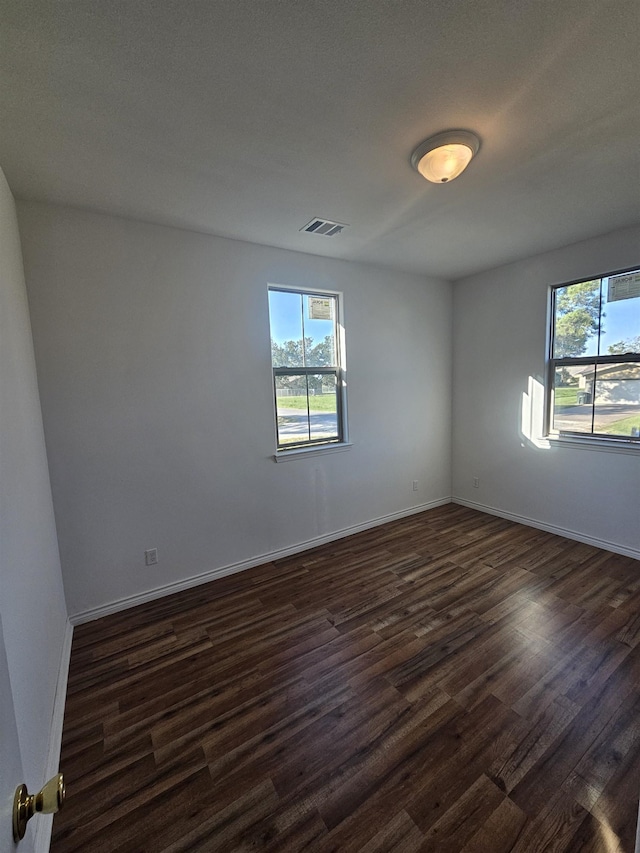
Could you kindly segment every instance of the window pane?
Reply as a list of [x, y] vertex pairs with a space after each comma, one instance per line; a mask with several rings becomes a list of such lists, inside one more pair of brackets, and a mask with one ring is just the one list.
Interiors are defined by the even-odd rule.
[[594, 433], [631, 437], [640, 435], [640, 364], [602, 364], [597, 366], [594, 379], [593, 370], [587, 377], [588, 382], [595, 383], [594, 418]]
[[593, 375], [594, 365], [587, 366], [565, 366], [556, 368], [554, 382], [554, 388], [553, 429], [560, 431], [585, 432], [590, 433], [592, 429], [593, 408], [592, 403], [592, 387], [589, 383], [587, 376], [589, 370]]
[[601, 336], [600, 354], [604, 355], [640, 352], [640, 297], [638, 280], [639, 276], [633, 273], [603, 279], [603, 318]]
[[554, 336], [553, 357], [558, 358], [598, 355], [598, 336], [600, 324], [600, 279], [589, 281], [557, 288], [555, 294]]
[[339, 439], [337, 407], [337, 387], [336, 376], [332, 374], [308, 375], [301, 374], [292, 376], [276, 376], [276, 405], [278, 440], [278, 445], [292, 445], [317, 441], [331, 441]]
[[558, 367], [555, 371], [553, 425], [554, 430], [628, 437], [640, 437], [640, 363], [622, 363]]
[[285, 291], [269, 290], [269, 304], [272, 358], [273, 367], [304, 367], [303, 338], [302, 294], [298, 293]]

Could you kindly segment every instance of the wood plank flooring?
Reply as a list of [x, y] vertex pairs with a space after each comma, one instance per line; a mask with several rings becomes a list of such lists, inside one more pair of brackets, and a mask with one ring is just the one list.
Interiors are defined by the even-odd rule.
[[155, 853], [260, 851], [511, 853], [632, 853], [640, 789], [640, 562], [451, 504], [75, 628], [60, 765], [67, 783], [67, 803], [54, 822], [52, 853], [125, 851]]

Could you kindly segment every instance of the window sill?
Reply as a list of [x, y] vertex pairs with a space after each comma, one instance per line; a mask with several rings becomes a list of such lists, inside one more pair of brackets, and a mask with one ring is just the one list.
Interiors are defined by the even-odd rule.
[[618, 440], [614, 439], [599, 439], [590, 437], [580, 438], [567, 436], [549, 435], [547, 437], [550, 446], [563, 446], [592, 451], [609, 452], [636, 455], [640, 454], [640, 442], [633, 442], [622, 439]]
[[353, 446], [351, 442], [343, 442], [324, 446], [317, 446], [298, 448], [290, 450], [277, 451], [273, 457], [274, 461], [278, 463], [299, 459], [320, 456], [331, 453], [347, 451]]

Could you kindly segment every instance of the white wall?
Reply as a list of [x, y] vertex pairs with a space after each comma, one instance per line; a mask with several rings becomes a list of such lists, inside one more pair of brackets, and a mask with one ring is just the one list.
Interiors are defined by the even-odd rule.
[[21, 252], [14, 201], [3, 174], [0, 170], [0, 615], [25, 780], [16, 779], [14, 785], [26, 780], [30, 790], [37, 790], [46, 780], [54, 701], [64, 644], [67, 621], [45, 449]]
[[[454, 284], [453, 498], [569, 532], [640, 557], [640, 454], [588, 450], [537, 441], [522, 428], [522, 405], [529, 406], [529, 396], [539, 397], [545, 368], [548, 286], [640, 264], [640, 228], [627, 229], [462, 280]], [[541, 410], [534, 405], [534, 433], [542, 428]], [[473, 476], [479, 477], [480, 487], [473, 488]]]
[[[21, 202], [19, 212], [43, 411], [67, 600], [74, 615], [215, 569], [240, 563], [431, 502], [450, 499], [451, 288], [447, 283], [353, 264], [53, 206]], [[344, 292], [351, 449], [345, 452], [275, 464], [267, 283], [330, 289]], [[143, 551], [157, 546], [160, 565], [145, 569]]]

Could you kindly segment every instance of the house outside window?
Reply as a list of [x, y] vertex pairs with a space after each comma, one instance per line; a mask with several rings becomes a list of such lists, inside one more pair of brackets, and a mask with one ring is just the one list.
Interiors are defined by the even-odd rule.
[[626, 442], [640, 446], [640, 270], [634, 269], [551, 288], [551, 324], [548, 393], [549, 435], [596, 439], [605, 442]]
[[344, 356], [344, 330], [340, 318], [341, 294], [269, 285], [269, 307], [273, 380], [276, 422], [276, 442], [278, 452], [311, 447], [322, 447], [344, 443], [346, 439], [346, 414]]

